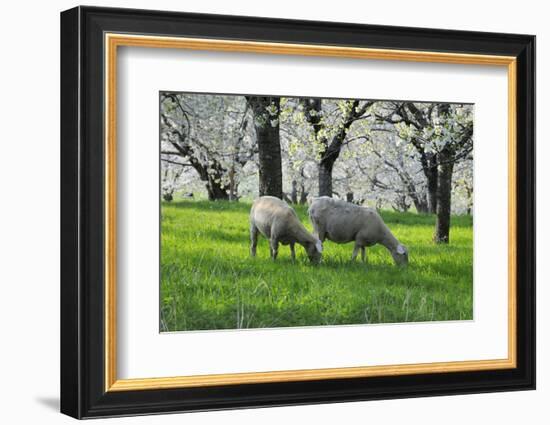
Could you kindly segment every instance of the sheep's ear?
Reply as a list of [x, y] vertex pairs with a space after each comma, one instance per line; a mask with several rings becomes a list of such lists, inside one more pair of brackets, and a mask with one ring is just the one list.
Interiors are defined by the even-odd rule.
[[404, 246], [400, 244], [397, 247], [396, 252], [400, 255], [402, 255], [406, 253], [406, 250]]
[[319, 240], [317, 240], [315, 245], [318, 252], [321, 253], [322, 253], [323, 249], [322, 242]]

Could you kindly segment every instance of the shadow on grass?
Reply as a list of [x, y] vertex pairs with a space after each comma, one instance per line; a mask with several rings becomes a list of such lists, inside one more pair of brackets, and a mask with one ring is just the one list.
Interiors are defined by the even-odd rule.
[[[204, 212], [217, 212], [246, 214], [250, 211], [251, 203], [247, 202], [217, 201], [203, 201], [182, 200], [170, 202], [162, 202], [163, 208], [175, 208], [179, 210], [194, 210]], [[405, 213], [390, 211], [381, 211], [380, 213], [384, 220], [388, 224], [401, 224], [407, 226], [435, 226], [435, 215], [427, 214], [419, 214], [412, 212]], [[473, 223], [473, 217], [468, 215], [453, 215], [451, 218], [451, 227], [459, 227], [457, 228], [471, 227]], [[308, 218], [307, 211], [308, 205], [291, 205], [295, 210], [302, 221], [307, 222]]]
[[230, 201], [190, 201], [182, 200], [184, 201], [164, 202], [161, 204], [163, 208], [172, 208], [188, 210], [194, 210], [204, 212], [222, 212], [237, 213], [241, 214], [244, 212], [248, 213], [250, 210], [251, 204], [247, 203], [234, 202]]
[[[239, 232], [234, 230], [231, 232], [227, 232], [220, 230], [211, 228], [203, 230], [194, 238], [200, 239], [202, 241], [209, 240], [214, 243], [217, 241], [221, 241], [238, 244], [240, 247], [242, 243], [246, 245], [250, 242], [248, 230]], [[192, 239], [193, 235], [188, 235], [187, 237]], [[187, 243], [193, 243], [191, 241]]]

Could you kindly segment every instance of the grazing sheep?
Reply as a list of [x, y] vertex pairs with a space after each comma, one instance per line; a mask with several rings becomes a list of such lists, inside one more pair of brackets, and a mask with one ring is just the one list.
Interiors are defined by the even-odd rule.
[[393, 235], [378, 213], [372, 209], [355, 205], [341, 200], [336, 200], [326, 196], [324, 197], [314, 198], [309, 208], [309, 216], [314, 228], [315, 234], [321, 241], [327, 239], [340, 244], [354, 241], [355, 245], [351, 260], [355, 260], [360, 248], [362, 261], [366, 261], [365, 247], [381, 244], [388, 249], [397, 265], [408, 265], [408, 250]]
[[256, 255], [256, 251], [258, 232], [268, 239], [270, 243], [271, 258], [276, 259], [278, 252], [278, 244], [290, 245], [291, 257], [295, 261], [295, 251], [294, 247], [295, 243], [302, 245], [305, 249], [309, 258], [313, 262], [317, 263], [321, 260], [322, 246], [320, 241], [309, 233], [301, 222], [293, 209], [285, 202], [275, 197], [269, 196], [264, 196], [259, 198], [253, 203], [250, 214], [250, 237], [251, 243], [250, 252], [253, 257]]

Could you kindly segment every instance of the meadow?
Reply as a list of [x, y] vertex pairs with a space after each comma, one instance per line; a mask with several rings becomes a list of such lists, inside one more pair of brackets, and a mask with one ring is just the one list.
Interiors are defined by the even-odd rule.
[[[473, 315], [473, 229], [471, 216], [453, 216], [449, 245], [437, 245], [432, 242], [435, 216], [381, 210], [381, 215], [394, 234], [409, 250], [409, 264], [407, 268], [395, 267], [388, 251], [382, 246], [367, 248], [368, 263], [350, 262], [353, 244], [338, 245], [326, 240], [324, 245], [323, 262], [319, 265], [310, 264], [302, 247], [296, 244], [297, 260], [291, 261], [289, 247], [280, 245], [277, 261], [270, 260], [267, 240], [260, 236], [256, 259], [249, 256], [248, 216], [251, 203], [239, 202], [182, 200], [173, 202], [163, 202], [161, 208], [161, 254], [160, 331], [173, 331], [279, 327], [459, 320], [471, 320]], [[308, 230], [313, 230], [307, 216], [307, 206], [293, 206]]]

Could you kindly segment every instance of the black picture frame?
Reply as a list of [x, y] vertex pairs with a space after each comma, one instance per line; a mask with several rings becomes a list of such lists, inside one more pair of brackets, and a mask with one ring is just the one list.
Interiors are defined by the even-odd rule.
[[[535, 37], [530, 35], [490, 33], [337, 23], [123, 9], [78, 7], [61, 12], [61, 413], [80, 418], [305, 404], [535, 389]], [[131, 33], [206, 38], [407, 50], [513, 56], [517, 59], [517, 367], [513, 369], [287, 382], [131, 391], [105, 392], [104, 296], [105, 245], [104, 234], [104, 109], [104, 32]]]

